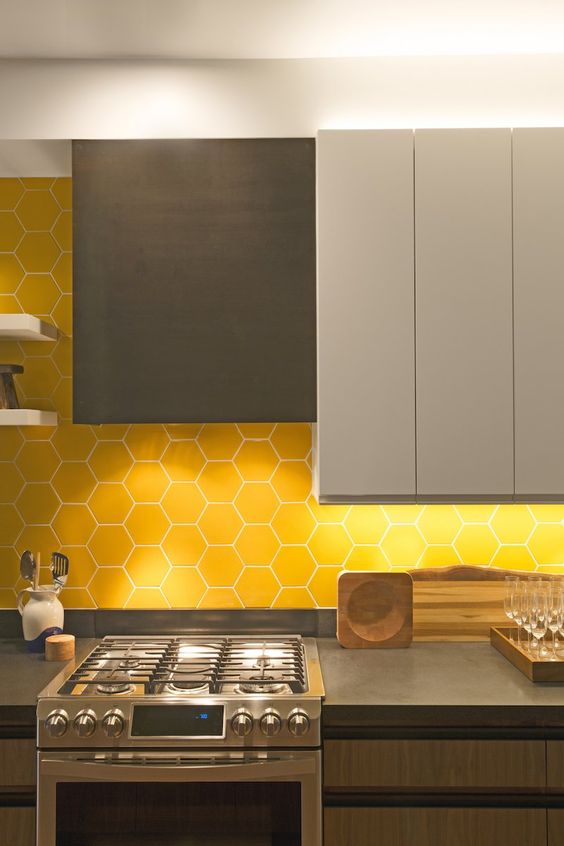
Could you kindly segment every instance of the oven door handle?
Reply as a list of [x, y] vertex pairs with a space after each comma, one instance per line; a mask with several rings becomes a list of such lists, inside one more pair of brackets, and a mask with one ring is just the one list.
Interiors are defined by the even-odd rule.
[[117, 782], [138, 781], [148, 782], [155, 781], [184, 781], [188, 782], [207, 781], [211, 782], [224, 781], [245, 781], [290, 780], [314, 774], [317, 768], [316, 756], [309, 757], [252, 760], [235, 763], [223, 763], [219, 760], [202, 763], [200, 759], [193, 764], [183, 762], [167, 764], [159, 763], [159, 758], [151, 759], [138, 758], [139, 763], [124, 763], [118, 759], [114, 761], [74, 760], [56, 759], [40, 760], [38, 774], [64, 781], [113, 781]]

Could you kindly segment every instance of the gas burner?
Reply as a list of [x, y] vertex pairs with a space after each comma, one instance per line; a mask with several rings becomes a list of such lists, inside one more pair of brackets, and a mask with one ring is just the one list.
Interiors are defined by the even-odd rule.
[[118, 665], [119, 669], [129, 670], [130, 669], [137, 669], [140, 664], [139, 660], [132, 658], [128, 658], [121, 661]]
[[164, 692], [185, 695], [204, 693], [209, 693], [209, 684], [200, 682], [178, 682], [172, 681], [164, 686]]
[[111, 682], [105, 683], [99, 683], [96, 687], [96, 693], [103, 695], [126, 695], [135, 692], [135, 685], [125, 682]]
[[246, 680], [242, 680], [235, 688], [235, 692], [239, 694], [262, 694], [273, 695], [285, 693], [291, 693], [290, 687], [279, 678], [272, 676], [263, 674], [250, 676]]

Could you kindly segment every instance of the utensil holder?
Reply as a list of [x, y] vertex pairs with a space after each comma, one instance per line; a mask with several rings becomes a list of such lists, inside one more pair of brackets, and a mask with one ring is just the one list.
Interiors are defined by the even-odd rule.
[[[33, 652], [45, 652], [45, 639], [49, 636], [62, 633], [64, 622], [64, 609], [53, 588], [48, 586], [41, 586], [36, 589], [30, 588], [23, 589], [18, 595], [18, 609], [22, 617], [23, 634], [29, 650]], [[29, 595], [28, 603], [24, 604], [25, 594]]]

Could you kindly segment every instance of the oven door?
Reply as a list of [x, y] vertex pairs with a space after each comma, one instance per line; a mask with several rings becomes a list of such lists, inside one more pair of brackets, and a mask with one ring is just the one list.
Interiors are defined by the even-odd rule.
[[37, 846], [215, 846], [321, 846], [321, 753], [317, 751], [210, 751], [192, 752], [169, 750], [162, 752], [137, 750], [133, 752], [39, 752], [38, 764]]

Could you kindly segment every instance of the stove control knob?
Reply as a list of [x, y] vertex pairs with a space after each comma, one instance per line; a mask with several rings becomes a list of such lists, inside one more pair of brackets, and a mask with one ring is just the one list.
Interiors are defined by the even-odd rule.
[[107, 712], [105, 715], [102, 722], [102, 729], [108, 738], [116, 738], [120, 736], [124, 730], [125, 726], [125, 721], [123, 715], [120, 711], [115, 710]]
[[282, 724], [280, 716], [274, 710], [268, 710], [261, 718], [260, 723], [260, 727], [263, 734], [268, 737], [272, 737], [276, 735], [280, 732]]
[[78, 713], [73, 724], [75, 732], [77, 733], [79, 737], [84, 738], [89, 737], [94, 734], [96, 727], [96, 717], [93, 711], [85, 710]]
[[241, 738], [248, 736], [251, 732], [253, 728], [253, 717], [247, 710], [241, 710], [235, 714], [231, 721], [231, 727], [235, 735]]
[[300, 710], [296, 710], [288, 716], [288, 729], [293, 736], [298, 737], [304, 736], [310, 730], [310, 721], [308, 715], [304, 712]]
[[65, 734], [68, 728], [68, 722], [69, 724], [67, 713], [61, 710], [50, 712], [45, 721], [45, 727], [49, 736], [56, 738], [61, 737]]

